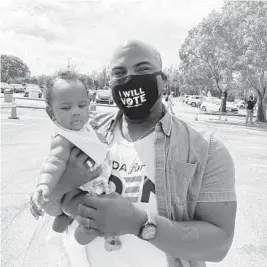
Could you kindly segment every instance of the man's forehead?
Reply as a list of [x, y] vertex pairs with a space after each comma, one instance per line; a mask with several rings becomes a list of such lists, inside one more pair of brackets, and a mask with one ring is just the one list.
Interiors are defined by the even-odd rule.
[[149, 46], [141, 43], [127, 43], [117, 48], [114, 53], [110, 64], [111, 68], [115, 67], [124, 66], [133, 66], [141, 62], [145, 62], [149, 63], [155, 67], [161, 69], [161, 60], [160, 55], [157, 51], [157, 50], [152, 47]]

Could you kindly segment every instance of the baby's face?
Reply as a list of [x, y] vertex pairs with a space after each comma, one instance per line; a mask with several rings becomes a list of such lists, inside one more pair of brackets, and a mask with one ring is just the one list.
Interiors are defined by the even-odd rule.
[[81, 81], [74, 80], [67, 82], [63, 80], [57, 80], [54, 85], [51, 96], [52, 108], [56, 121], [63, 127], [72, 130], [80, 130], [87, 122], [89, 118], [89, 101], [86, 89]]

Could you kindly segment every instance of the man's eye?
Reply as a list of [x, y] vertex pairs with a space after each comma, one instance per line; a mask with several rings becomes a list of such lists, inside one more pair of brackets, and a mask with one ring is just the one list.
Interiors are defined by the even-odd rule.
[[140, 71], [145, 71], [149, 70], [149, 67], [141, 67], [137, 70]]
[[64, 110], [70, 110], [70, 107], [62, 107], [59, 109]]
[[123, 70], [115, 70], [117, 71], [113, 71], [113, 75], [115, 76], [119, 76], [125, 74], [125, 71]]

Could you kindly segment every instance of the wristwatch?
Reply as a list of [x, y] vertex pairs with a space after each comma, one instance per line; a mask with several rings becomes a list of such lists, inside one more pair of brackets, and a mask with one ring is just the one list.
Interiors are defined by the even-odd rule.
[[147, 241], [154, 239], [156, 235], [157, 229], [156, 221], [154, 215], [150, 213], [146, 210], [145, 210], [147, 214], [147, 219], [146, 223], [143, 224], [140, 229], [138, 236], [141, 239]]

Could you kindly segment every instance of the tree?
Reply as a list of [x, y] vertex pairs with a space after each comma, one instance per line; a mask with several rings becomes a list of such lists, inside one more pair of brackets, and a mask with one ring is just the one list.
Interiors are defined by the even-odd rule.
[[[267, 31], [266, 27], [267, 23], [267, 2], [262, 1], [242, 2], [240, 1], [232, 2], [227, 1], [220, 12], [213, 12], [196, 27], [190, 31], [180, 50], [180, 57], [188, 74], [193, 73], [196, 66], [201, 66], [208, 78], [210, 74], [215, 87], [221, 93], [225, 90], [226, 92], [232, 88], [240, 88], [236, 83], [235, 76], [239, 76], [242, 84], [246, 83], [257, 93], [258, 99], [258, 108], [257, 119], [260, 121], [266, 121], [266, 114], [267, 92], [266, 88], [267, 78]], [[223, 104], [223, 112], [227, 106]]]
[[9, 82], [11, 78], [12, 79], [19, 78], [24, 78], [29, 76], [30, 75], [30, 71], [27, 65], [19, 58], [15, 56], [2, 54], [4, 55], [1, 55], [1, 81], [4, 82]]
[[181, 78], [181, 74], [179, 68], [180, 67], [176, 65], [172, 65], [167, 68], [164, 69], [164, 73], [165, 73], [167, 77], [168, 89], [169, 92], [166, 93], [174, 92], [175, 96], [179, 96], [180, 94]]
[[266, 29], [267, 21], [267, 2], [263, 1], [253, 1], [249, 2], [231, 2], [224, 4], [223, 11], [224, 16], [222, 21], [224, 25], [231, 29], [232, 46], [228, 47], [235, 52], [237, 56], [237, 62], [235, 68], [239, 73], [241, 82], [248, 84], [257, 94], [258, 105], [257, 120], [262, 122], [266, 121], [267, 91], [267, 27]]
[[[205, 86], [205, 92], [208, 87], [214, 87], [220, 92], [219, 97], [223, 95], [224, 91], [227, 97], [227, 92], [233, 80], [232, 76], [233, 72], [233, 67], [235, 56], [233, 52], [228, 49], [220, 33], [221, 28], [220, 26], [221, 14], [217, 12], [213, 12], [197, 26], [190, 31], [188, 36], [185, 40], [179, 52], [182, 61], [184, 65], [184, 69], [188, 72], [188, 76], [193, 83], [197, 82], [197, 85], [201, 87]], [[222, 111], [226, 112], [226, 96], [223, 102]]]

